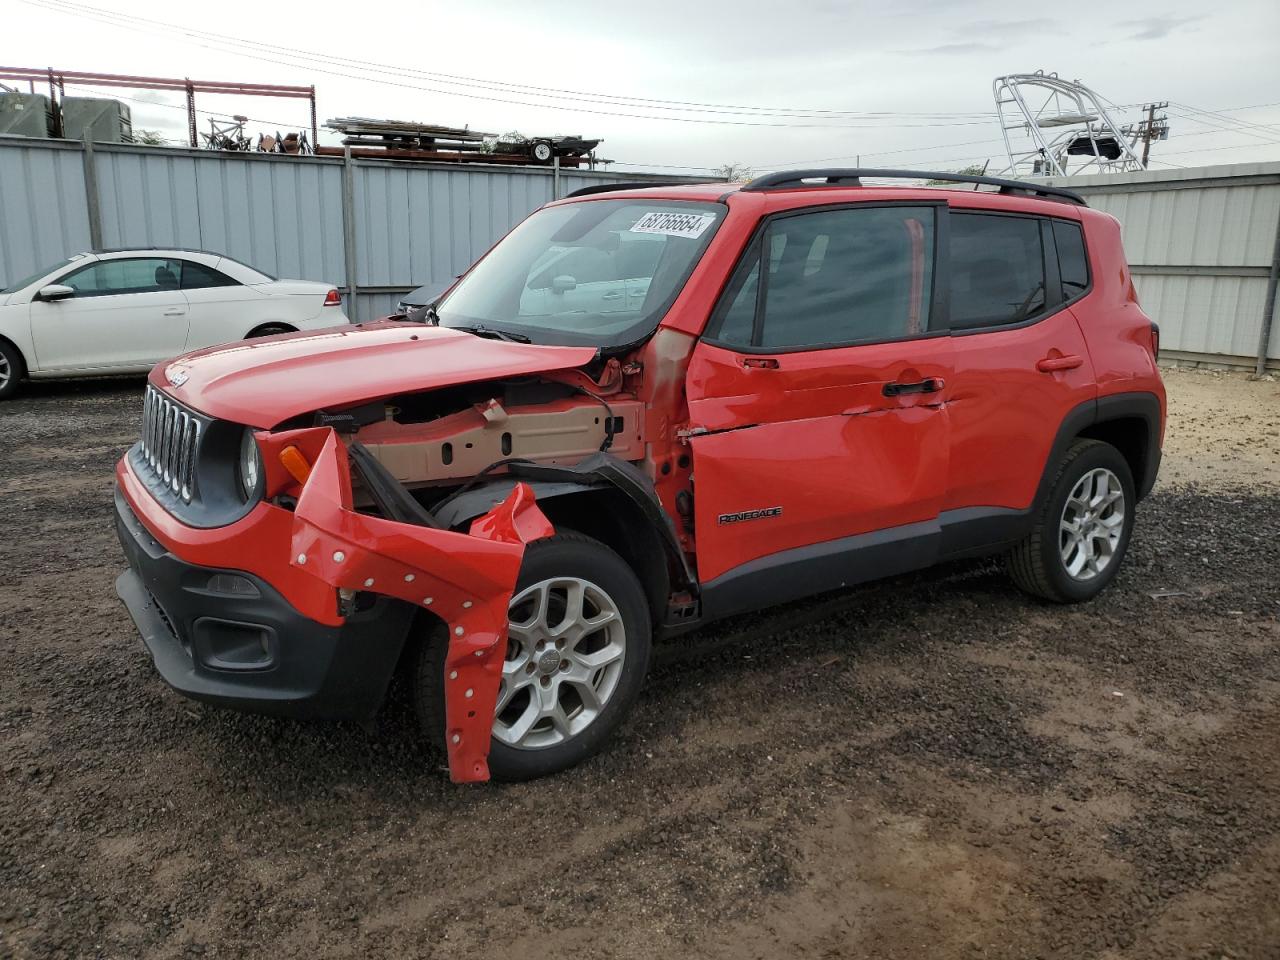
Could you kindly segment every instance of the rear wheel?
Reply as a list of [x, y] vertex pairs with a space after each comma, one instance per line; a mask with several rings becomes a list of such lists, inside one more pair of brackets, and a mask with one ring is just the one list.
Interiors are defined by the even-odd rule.
[[253, 330], [247, 335], [246, 339], [262, 337], [291, 332], [295, 332], [294, 328], [284, 324], [267, 324]]
[[1068, 450], [1031, 534], [1009, 552], [1006, 565], [1014, 582], [1027, 593], [1057, 602], [1070, 603], [1091, 600], [1114, 578], [1124, 558], [1133, 527], [1136, 498], [1131, 472], [1126, 460], [1113, 446], [1096, 440], [1076, 440]]
[[[509, 609], [509, 634], [488, 759], [491, 773], [498, 780], [525, 780], [554, 773], [581, 762], [599, 750], [635, 702], [647, 668], [651, 645], [651, 623], [642, 587], [629, 566], [613, 551], [597, 541], [573, 532], [529, 544]], [[415, 706], [424, 731], [438, 742], [444, 729], [443, 682], [447, 636], [439, 635], [421, 647], [415, 677]]]
[[25, 366], [21, 354], [12, 345], [0, 339], [0, 400], [4, 400], [13, 396], [18, 390], [20, 380], [25, 374]]

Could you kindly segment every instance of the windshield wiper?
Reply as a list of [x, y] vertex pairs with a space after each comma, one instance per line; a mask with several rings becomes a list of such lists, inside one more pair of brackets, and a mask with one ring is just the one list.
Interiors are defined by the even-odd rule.
[[527, 344], [532, 342], [526, 335], [491, 328], [480, 324], [470, 326], [460, 326], [451, 328], [470, 333], [480, 337]]

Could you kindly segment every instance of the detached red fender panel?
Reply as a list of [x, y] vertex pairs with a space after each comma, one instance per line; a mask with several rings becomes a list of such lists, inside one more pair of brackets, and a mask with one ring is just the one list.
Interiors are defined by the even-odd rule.
[[508, 608], [527, 543], [554, 534], [554, 528], [536, 505], [530, 487], [519, 482], [507, 499], [474, 522], [467, 534], [402, 523], [357, 513], [353, 507], [350, 470], [346, 448], [331, 428], [315, 428], [327, 435], [300, 495], [294, 515], [291, 564], [335, 588], [389, 595], [431, 610], [449, 626], [449, 641], [444, 678], [447, 745], [451, 778], [456, 782], [486, 781], [489, 777], [487, 757], [506, 647]]

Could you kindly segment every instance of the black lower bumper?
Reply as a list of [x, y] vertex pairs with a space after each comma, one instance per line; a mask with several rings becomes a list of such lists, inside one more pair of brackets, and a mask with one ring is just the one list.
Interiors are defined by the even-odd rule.
[[337, 627], [326, 626], [301, 614], [265, 580], [246, 572], [194, 566], [173, 555], [151, 536], [116, 490], [116, 526], [129, 566], [116, 581], [117, 592], [136, 624], [162, 678], [181, 695], [240, 710], [297, 717], [367, 719], [380, 707], [404, 644], [415, 611], [408, 604], [381, 596]]

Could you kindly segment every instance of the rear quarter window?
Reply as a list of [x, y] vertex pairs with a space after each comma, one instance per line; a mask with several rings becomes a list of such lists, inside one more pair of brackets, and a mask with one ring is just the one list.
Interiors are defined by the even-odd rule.
[[1071, 299], [1086, 291], [1089, 285], [1089, 271], [1082, 229], [1078, 224], [1054, 219], [1052, 225], [1064, 298]]

